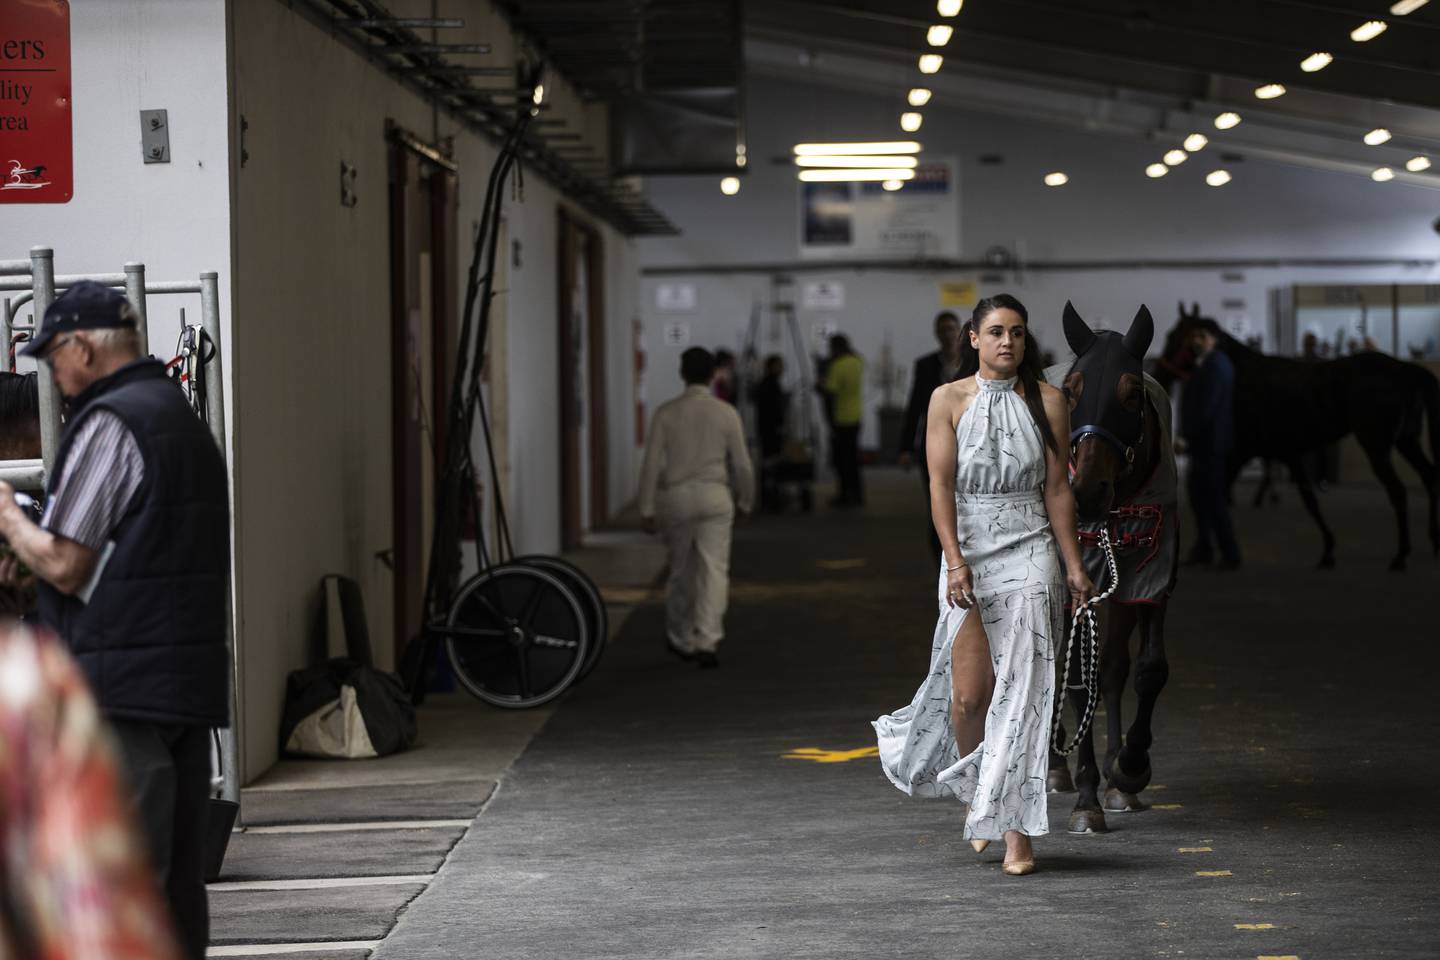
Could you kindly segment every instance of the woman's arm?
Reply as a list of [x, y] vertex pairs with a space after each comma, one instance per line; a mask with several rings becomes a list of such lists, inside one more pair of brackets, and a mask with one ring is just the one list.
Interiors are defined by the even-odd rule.
[[932, 393], [927, 413], [926, 456], [929, 476], [931, 517], [941, 545], [947, 572], [947, 603], [968, 609], [974, 601], [972, 573], [959, 548], [955, 499], [955, 479], [958, 455], [955, 428], [965, 403], [953, 388], [942, 385]]
[[[1067, 583], [1076, 602], [1085, 602], [1093, 590], [1093, 585], [1086, 574], [1078, 539], [1077, 510], [1068, 475], [1068, 453], [1057, 453], [1046, 446], [1046, 476], [1043, 495], [1052, 530], [1065, 566]], [[1068, 404], [1059, 389], [1040, 384], [1041, 394], [1053, 434], [1061, 444], [1067, 443], [1071, 430]]]

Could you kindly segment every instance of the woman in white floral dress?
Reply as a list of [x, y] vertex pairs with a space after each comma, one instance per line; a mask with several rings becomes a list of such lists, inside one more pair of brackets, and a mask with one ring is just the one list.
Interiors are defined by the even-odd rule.
[[874, 722], [883, 769], [896, 786], [915, 797], [956, 797], [969, 805], [964, 834], [979, 851], [992, 840], [1006, 839], [1005, 873], [1020, 876], [1035, 870], [1030, 837], [1047, 834], [1046, 781], [1055, 684], [1055, 659], [1067, 620], [1068, 601], [1084, 602], [1094, 589], [1079, 555], [1074, 501], [1068, 483], [1069, 408], [1060, 391], [1042, 382], [1040, 357], [1027, 338], [1028, 315], [1019, 300], [1004, 294], [980, 301], [963, 335], [961, 376], [935, 390], [929, 406], [926, 449], [931, 481], [931, 512], [944, 552], [944, 566], [939, 575], [939, 610], [929, 673], [910, 704]]

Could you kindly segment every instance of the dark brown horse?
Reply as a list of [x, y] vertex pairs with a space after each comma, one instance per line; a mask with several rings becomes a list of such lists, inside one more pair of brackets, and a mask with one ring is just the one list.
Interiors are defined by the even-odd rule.
[[[1079, 739], [1074, 785], [1079, 794], [1068, 825], [1071, 833], [1106, 831], [1105, 812], [1142, 809], [1137, 795], [1151, 780], [1152, 713], [1170, 672], [1164, 646], [1164, 621], [1178, 566], [1177, 494], [1168, 397], [1157, 382], [1145, 376], [1142, 362], [1155, 331], [1150, 312], [1142, 305], [1126, 334], [1093, 331], [1067, 303], [1064, 318], [1065, 337], [1077, 358], [1072, 366], [1051, 368], [1046, 377], [1062, 385], [1071, 407], [1072, 429], [1070, 458], [1085, 564], [1099, 592], [1112, 585], [1098, 537], [1103, 528], [1113, 544], [1120, 579], [1105, 606], [1100, 626], [1100, 689], [1106, 706], [1107, 742], [1103, 771], [1108, 783], [1103, 809], [1098, 793], [1102, 770], [1096, 759], [1092, 733]], [[1130, 637], [1139, 629], [1138, 657], [1134, 660], [1136, 712], [1128, 731], [1122, 731], [1122, 695], [1132, 667]], [[1050, 787], [1057, 791], [1073, 788], [1064, 756], [1051, 749]], [[1068, 696], [1078, 716], [1084, 709], [1088, 692], [1077, 688], [1078, 651], [1072, 651]]]
[[38, 459], [41, 454], [37, 375], [0, 372], [0, 461], [11, 460]]
[[[1212, 318], [1202, 317], [1197, 303], [1189, 313], [1181, 303], [1179, 323], [1169, 332], [1155, 376], [1169, 390], [1175, 381], [1187, 378], [1196, 366], [1190, 343], [1197, 329], [1211, 330], [1235, 368], [1235, 445], [1229, 464], [1230, 484], [1248, 461], [1257, 456], [1287, 465], [1307, 509], [1321, 531], [1324, 546], [1319, 566], [1329, 568], [1335, 564], [1335, 538], [1320, 510], [1304, 458], [1353, 432], [1388, 496], [1396, 517], [1398, 546], [1389, 568], [1403, 570], [1411, 550], [1407, 496], [1391, 456], [1397, 450], [1419, 475], [1428, 495], [1428, 535], [1435, 553], [1440, 554], [1440, 483], [1432, 457], [1440, 456], [1440, 381], [1426, 368], [1373, 351], [1326, 361], [1307, 361], [1261, 354], [1222, 331]], [[1426, 456], [1421, 441], [1427, 422], [1431, 457]]]

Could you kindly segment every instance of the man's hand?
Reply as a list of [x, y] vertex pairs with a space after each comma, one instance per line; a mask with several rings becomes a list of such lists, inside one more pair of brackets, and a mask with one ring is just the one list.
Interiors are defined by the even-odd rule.
[[641, 527], [643, 532], [649, 535], [654, 535], [659, 531], [655, 516], [646, 516], [641, 518]]

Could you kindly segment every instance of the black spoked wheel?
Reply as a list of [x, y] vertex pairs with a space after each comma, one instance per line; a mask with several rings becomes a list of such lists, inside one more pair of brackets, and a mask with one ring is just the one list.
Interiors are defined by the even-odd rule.
[[516, 558], [513, 562], [529, 565], [549, 572], [560, 578], [582, 602], [586, 610], [587, 635], [589, 642], [588, 652], [576, 681], [583, 680], [592, 671], [602, 658], [608, 639], [608, 616], [605, 604], [596, 585], [584, 572], [574, 565], [560, 558], [546, 555], [533, 555]]
[[504, 708], [536, 707], [555, 698], [574, 682], [584, 665], [589, 645], [585, 606], [561, 578], [545, 570], [523, 564], [507, 564], [479, 573], [460, 588], [443, 632], [447, 654], [460, 684], [482, 701]]

